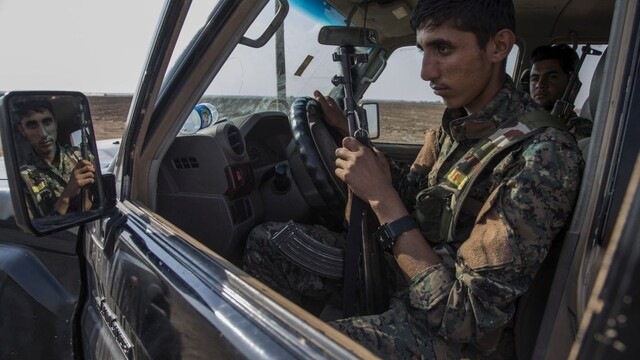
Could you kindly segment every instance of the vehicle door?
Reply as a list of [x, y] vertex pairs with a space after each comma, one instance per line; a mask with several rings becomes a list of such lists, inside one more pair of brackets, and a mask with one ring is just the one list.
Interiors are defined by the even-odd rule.
[[72, 358], [74, 353], [74, 327], [73, 316], [81, 291], [81, 281], [79, 260], [76, 254], [77, 234], [78, 229], [75, 228], [41, 238], [26, 234], [16, 225], [3, 159], [0, 155], [0, 334], [0, 358], [38, 358], [45, 354], [54, 354], [58, 358]]
[[565, 239], [532, 358], [629, 358], [637, 355], [637, 345], [631, 340], [636, 333], [634, 314], [638, 314], [633, 297], [636, 293], [633, 278], [637, 271], [637, 230], [638, 144], [637, 137], [640, 132], [638, 90], [639, 71], [638, 40], [640, 12], [637, 1], [616, 1], [606, 52], [597, 64], [588, 100], [597, 99], [594, 108], [594, 125], [585, 159], [586, 164], [583, 176], [580, 195], [571, 226]]
[[[73, 358], [78, 352], [74, 338], [77, 333], [75, 325], [75, 314], [82, 293], [80, 260], [77, 253], [79, 227], [68, 227], [63, 231], [46, 234], [42, 238], [23, 231], [24, 227], [18, 225], [21, 216], [14, 211], [15, 194], [23, 191], [22, 187], [11, 188], [8, 167], [15, 163], [10, 159], [14, 155], [13, 142], [8, 141], [0, 149], [0, 358], [40, 358], [47, 354], [59, 358]], [[2, 135], [5, 139], [18, 131], [15, 123], [2, 121]], [[57, 129], [57, 141], [64, 141], [65, 129], [61, 125]], [[27, 142], [22, 139], [21, 147], [31, 152], [31, 148]], [[5, 115], [4, 107], [1, 112], [4, 121]]]
[[[192, 238], [153, 211], [156, 181], [152, 173], [157, 170], [159, 146], [168, 128], [178, 129], [182, 124], [175, 119], [186, 119], [199, 96], [198, 82], [209, 83], [225, 59], [239, 42], [250, 43], [254, 40], [242, 37], [254, 18], [265, 8], [266, 0], [231, 1], [223, 0], [207, 10], [206, 21], [185, 52], [176, 61], [168, 72], [173, 49], [178, 39], [180, 26], [195, 10], [196, 2], [187, 16], [190, 1], [167, 1], [138, 91], [134, 98], [118, 158], [114, 166], [118, 183], [119, 195], [117, 206], [109, 216], [88, 226], [84, 232], [83, 253], [86, 257], [87, 292], [82, 311], [82, 340], [85, 356], [89, 358], [237, 358], [285, 358], [314, 356], [346, 358], [365, 351], [335, 333], [335, 338], [328, 338], [325, 334], [333, 334], [334, 330], [251, 279], [233, 265]], [[281, 10], [275, 15], [275, 19], [287, 12], [287, 1], [279, 1]]]

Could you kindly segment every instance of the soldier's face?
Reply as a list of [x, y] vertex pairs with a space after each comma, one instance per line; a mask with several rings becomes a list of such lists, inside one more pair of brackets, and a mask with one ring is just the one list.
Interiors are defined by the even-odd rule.
[[31, 145], [38, 156], [45, 158], [55, 152], [55, 148], [57, 139], [57, 125], [54, 117], [47, 109], [42, 112], [32, 112], [23, 118], [18, 126], [19, 131]]
[[533, 64], [530, 75], [530, 93], [534, 100], [540, 105], [544, 107], [548, 110], [552, 110], [556, 100], [562, 97], [569, 81], [569, 75], [562, 70], [559, 60], [555, 59], [544, 59]]
[[445, 23], [435, 28], [429, 27], [417, 30], [417, 46], [423, 53], [421, 76], [423, 80], [428, 81], [435, 94], [441, 97], [448, 108], [465, 108], [470, 113], [481, 110], [496, 94], [488, 88], [494, 71], [485, 50], [480, 48], [473, 33], [459, 30], [448, 23]]

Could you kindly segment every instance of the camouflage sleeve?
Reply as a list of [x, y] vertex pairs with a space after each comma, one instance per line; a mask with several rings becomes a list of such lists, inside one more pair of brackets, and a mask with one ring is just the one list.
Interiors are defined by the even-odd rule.
[[590, 137], [592, 132], [593, 122], [589, 119], [581, 117], [571, 117], [567, 122], [567, 127], [570, 133], [572, 133], [577, 140], [579, 140]]
[[42, 217], [43, 215], [38, 210], [33, 201], [33, 198], [31, 193], [28, 188], [28, 185], [24, 182], [23, 181], [22, 186], [23, 192], [25, 197], [25, 201], [27, 208], [28, 213], [30, 218], [32, 219], [36, 217]]
[[479, 213], [470, 236], [459, 249], [455, 257], [455, 266], [436, 265], [411, 279], [409, 292], [410, 304], [420, 312], [429, 326], [436, 328], [443, 337], [455, 342], [477, 342], [485, 335], [505, 325], [515, 314], [515, 300], [526, 291], [545, 257], [552, 241], [563, 229], [569, 221], [577, 195], [583, 163], [575, 142], [568, 133], [552, 130], [538, 135], [524, 148], [517, 160], [509, 156], [498, 165], [494, 172], [510, 160], [511, 165], [503, 169], [506, 175], [487, 199]]
[[[70, 147], [70, 151], [74, 160], [76, 164], [82, 159], [82, 155], [81, 148], [77, 146]], [[88, 158], [87, 160], [91, 162], [91, 163], [95, 165], [95, 157], [91, 151], [87, 151]]]

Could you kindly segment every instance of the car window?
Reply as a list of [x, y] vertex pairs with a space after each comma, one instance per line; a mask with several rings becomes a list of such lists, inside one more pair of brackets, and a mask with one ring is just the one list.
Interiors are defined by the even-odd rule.
[[[388, 60], [384, 70], [376, 82], [372, 83], [365, 94], [363, 102], [373, 101], [379, 103], [380, 129], [380, 136], [375, 142], [386, 143], [422, 144], [424, 131], [439, 128], [442, 114], [445, 108], [440, 97], [435, 95], [427, 83], [420, 78], [421, 62], [421, 54], [415, 46], [407, 46], [394, 51]], [[519, 48], [515, 45], [507, 60], [507, 72], [512, 75], [514, 71], [519, 52]], [[411, 128], [417, 130], [409, 133], [405, 130]]]
[[[575, 101], [575, 109], [577, 113], [580, 113], [581, 108], [588, 96], [592, 78], [596, 67], [600, 59], [600, 56], [594, 55], [588, 55], [585, 59], [579, 73], [579, 79], [583, 82]], [[607, 45], [592, 44], [591, 47], [596, 50], [603, 52], [607, 49]], [[579, 44], [577, 48], [578, 57], [582, 55], [582, 47], [587, 44]]]
[[[258, 112], [273, 110], [287, 112], [290, 105], [296, 97], [311, 96], [316, 89], [328, 94], [332, 87], [331, 78], [338, 72], [338, 65], [332, 60], [333, 46], [319, 45], [317, 38], [319, 28], [326, 24], [339, 24], [337, 20], [326, 19], [320, 20], [292, 6], [285, 20], [282, 33], [273, 36], [263, 47], [255, 48], [241, 44], [236, 47], [201, 97], [200, 103], [212, 104], [218, 113], [219, 118], [231, 119]], [[265, 7], [244, 36], [251, 39], [257, 39], [272, 21], [277, 7], [277, 1], [270, 1]], [[173, 63], [179, 56], [180, 46], [186, 46], [191, 38], [191, 33], [180, 34], [177, 53], [173, 55]], [[208, 17], [204, 16], [195, 16], [186, 20], [204, 24]], [[195, 1], [193, 5], [198, 6], [199, 1]]]

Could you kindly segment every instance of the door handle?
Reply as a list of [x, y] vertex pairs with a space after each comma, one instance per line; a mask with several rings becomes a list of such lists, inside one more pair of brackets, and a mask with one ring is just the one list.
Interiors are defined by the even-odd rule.
[[239, 43], [253, 48], [257, 48], [261, 47], [267, 43], [283, 22], [289, 10], [289, 6], [288, 1], [284, 0], [278, 0], [279, 6], [275, 16], [270, 24], [265, 30], [263, 34], [257, 39], [253, 39], [249, 38], [243, 36], [240, 40]]

